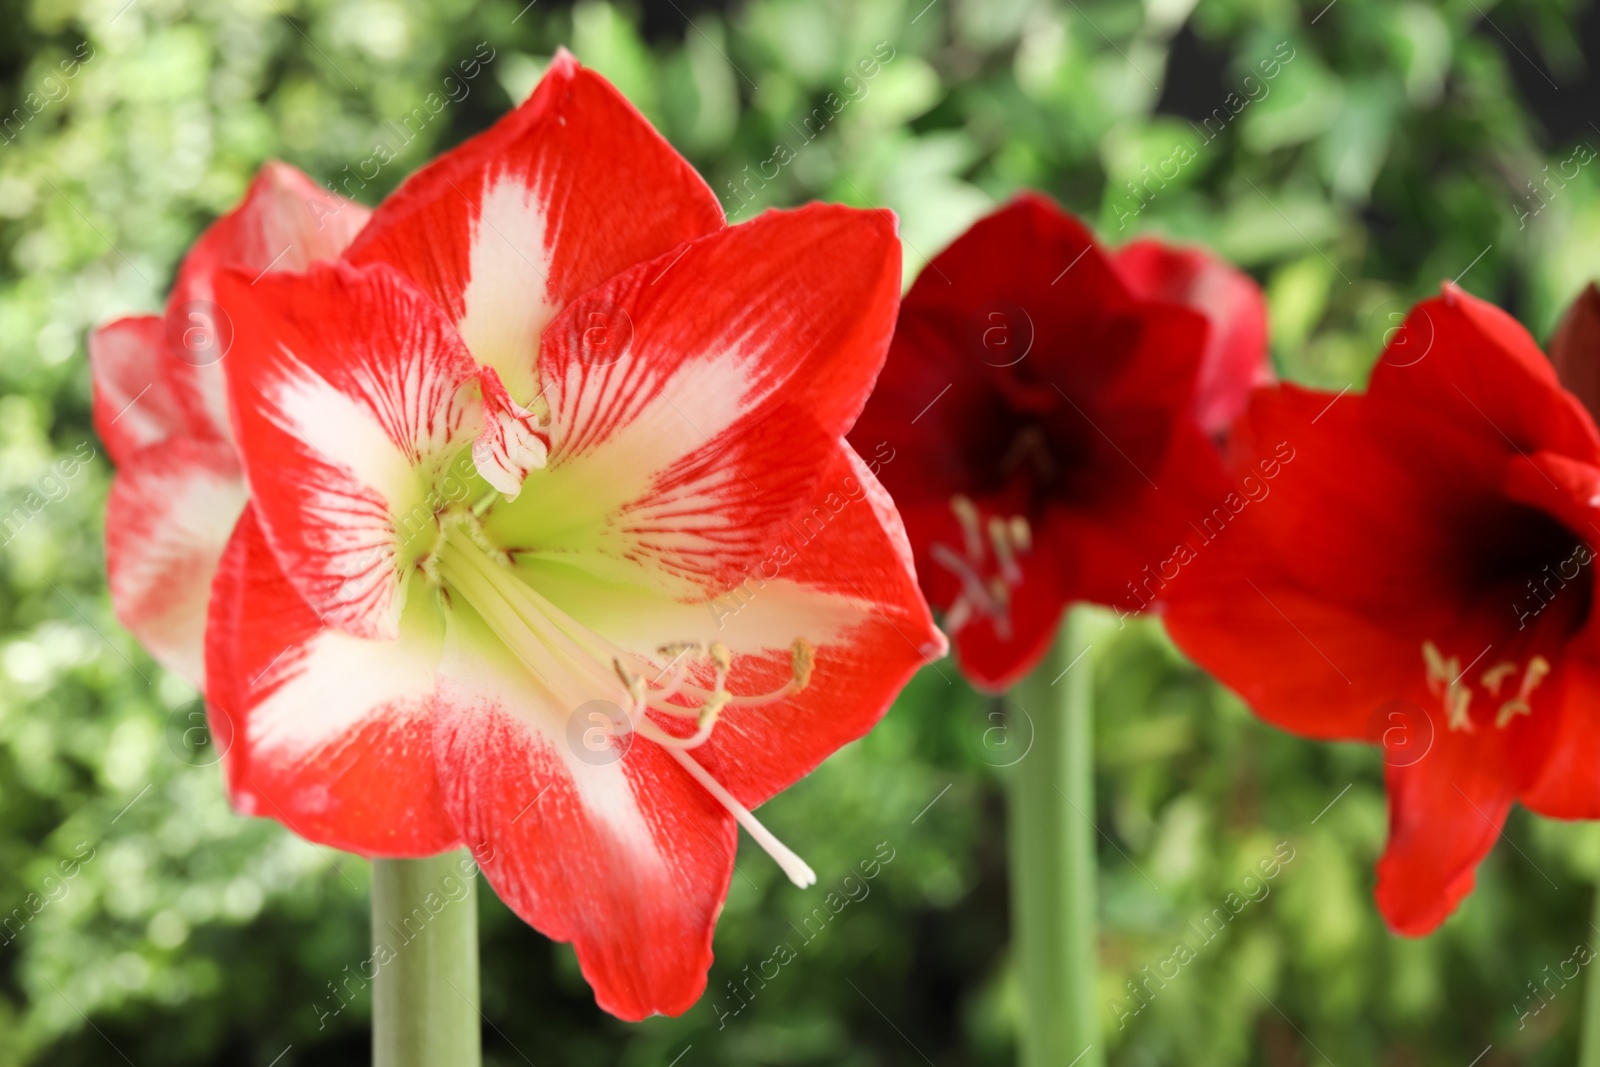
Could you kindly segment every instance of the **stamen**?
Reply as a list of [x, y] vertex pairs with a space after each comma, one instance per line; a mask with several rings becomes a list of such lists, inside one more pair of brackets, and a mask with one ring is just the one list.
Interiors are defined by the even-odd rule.
[[791, 654], [791, 670], [793, 677], [792, 685], [795, 692], [799, 692], [808, 686], [815, 664], [815, 649], [810, 642], [803, 638], [797, 638], [793, 644]]
[[1000, 607], [990, 597], [988, 587], [968, 561], [958, 556], [945, 545], [936, 543], [931, 546], [930, 553], [934, 561], [953, 573], [962, 583], [963, 595], [970, 604], [974, 604], [986, 614], [997, 615]]
[[1025, 517], [1017, 514], [1010, 519], [1010, 531], [1011, 541], [1019, 552], [1027, 552], [1031, 550], [1031, 528]]
[[972, 619], [973, 611], [971, 603], [964, 594], [956, 599], [944, 616], [944, 628], [949, 634], [954, 635]]
[[994, 554], [1006, 583], [1010, 585], [1018, 584], [1021, 580], [1022, 576], [1009, 540], [1010, 524], [998, 516], [992, 516], [988, 523], [988, 531]]
[[1456, 659], [1445, 660], [1437, 646], [1429, 639], [1423, 643], [1422, 650], [1426, 671], [1427, 682], [1430, 693], [1436, 696], [1442, 695], [1443, 688], [1457, 675]]
[[983, 538], [978, 509], [974, 503], [966, 496], [958, 494], [951, 498], [950, 505], [962, 529], [967, 556], [976, 564], [981, 564], [983, 557]]
[[1502, 661], [1484, 672], [1481, 678], [1481, 683], [1491, 696], [1498, 697], [1503, 683], [1518, 670], [1516, 664], [1508, 661]]
[[971, 499], [959, 494], [950, 498], [950, 506], [961, 528], [965, 555], [942, 543], [935, 543], [929, 547], [933, 561], [955, 576], [961, 584], [961, 591], [945, 611], [944, 628], [953, 635], [979, 615], [989, 619], [1002, 641], [1011, 639], [1011, 627], [1008, 610], [1012, 599], [1012, 591], [1025, 577], [1017, 555], [1032, 550], [1031, 529], [1025, 517], [991, 515], [985, 520]]
[[816, 883], [816, 874], [803, 860], [766, 829], [749, 810], [742, 805], [688, 752], [678, 748], [668, 747], [666, 751], [673, 758], [726, 809], [764, 850], [775, 860], [794, 884], [800, 888], [807, 888]]
[[1444, 657], [1437, 646], [1430, 640], [1423, 643], [1422, 650], [1426, 671], [1426, 679], [1430, 693], [1442, 698], [1449, 729], [1473, 732], [1473, 727], [1469, 713], [1472, 691], [1470, 686], [1462, 684], [1459, 657]]
[[1469, 687], [1453, 684], [1446, 693], [1446, 708], [1448, 715], [1448, 728], [1452, 730], [1461, 730], [1468, 733], [1473, 732], [1474, 728], [1469, 715], [1469, 707], [1473, 691]]
[[1550, 672], [1551, 666], [1543, 656], [1536, 655], [1529, 662], [1524, 674], [1517, 696], [1500, 706], [1496, 719], [1496, 727], [1505, 728], [1516, 715], [1531, 715], [1532, 710], [1529, 699], [1532, 693]]
[[[581, 686], [595, 693], [620, 684], [627, 706], [628, 727], [643, 737], [656, 742], [744, 827], [796, 885], [804, 889], [816, 883], [816, 874], [801, 858], [781, 842], [688, 752], [709, 737], [723, 711], [731, 705], [749, 706], [781, 698], [806, 687], [814, 670], [815, 650], [806, 639], [797, 639], [791, 649], [792, 679], [776, 692], [755, 697], [736, 697], [722, 687], [733, 666], [731, 652], [719, 642], [703, 649], [717, 673], [717, 691], [709, 693], [698, 707], [657, 704], [665, 690], [653, 694], [645, 678], [626, 664], [640, 659], [578, 623], [523, 582], [498, 569], [488, 556], [452, 538], [438, 554], [437, 573], [472, 606], [507, 647], [544, 687], [550, 688], [542, 669], [569, 668]], [[697, 719], [697, 731], [688, 737], [675, 737], [647, 718], [647, 710]], [[660, 649], [677, 653], [661, 674], [676, 667], [675, 684], [681, 682], [686, 658], [698, 658], [703, 646], [685, 643]], [[599, 650], [610, 651], [610, 673], [603, 671]]]

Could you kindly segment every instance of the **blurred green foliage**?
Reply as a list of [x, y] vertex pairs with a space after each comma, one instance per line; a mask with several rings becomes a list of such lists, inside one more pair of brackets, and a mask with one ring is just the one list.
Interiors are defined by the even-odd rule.
[[[0, 244], [0, 513], [28, 513], [0, 548], [0, 915], [26, 915], [0, 928], [0, 1064], [341, 1064], [365, 1059], [367, 999], [324, 1019], [331, 984], [366, 956], [366, 865], [228, 812], [214, 760], [194, 739], [198, 696], [144, 655], [109, 615], [99, 532], [109, 470], [89, 425], [84, 331], [119, 314], [158, 309], [181, 254], [206, 222], [235, 203], [258, 164], [276, 155], [373, 203], [427, 157], [485, 126], [526, 93], [559, 43], [607, 75], [703, 170], [734, 219], [815, 197], [898, 211], [911, 271], [991, 205], [1024, 185], [1047, 189], [1117, 242], [1147, 231], [1208, 243], [1251, 270], [1268, 290], [1280, 374], [1335, 389], [1361, 383], [1396, 315], [1447, 277], [1514, 310], [1542, 337], [1575, 289], [1600, 271], [1600, 168], [1562, 166], [1600, 133], [1572, 97], [1588, 83], [1574, 2], [1242, 0], [747, 0], [728, 9], [452, 0], [0, 0]], [[1097, 643], [1105, 1038], [1114, 1064], [1563, 1064], [1574, 1058], [1580, 986], [1550, 980], [1583, 940], [1600, 854], [1594, 829], [1514, 817], [1467, 905], [1433, 938], [1412, 942], [1387, 935], [1370, 905], [1371, 867], [1386, 830], [1379, 758], [1372, 749], [1307, 743], [1266, 728], [1186, 663], [1149, 621], [1118, 630], [1108, 617]], [[685, 1017], [626, 1027], [597, 1013], [568, 949], [548, 945], [486, 893], [483, 909], [487, 1057], [492, 1064], [1008, 1064], [1017, 1002], [1006, 959], [1003, 769], [1027, 743], [944, 662], [924, 672], [877, 731], [768, 806], [763, 815], [819, 869], [818, 889], [794, 891], [757, 850], [745, 853], [718, 931], [710, 993]], [[1231, 893], [1260, 895], [1135, 1016], [1126, 990]], [[854, 866], [893, 851], [861, 899], [810, 942], [793, 928]], [[432, 91], [452, 98], [396, 160], [355, 186], [353, 169]], [[798, 957], [742, 999], [730, 992], [788, 939]], [[495, 57], [470, 83], [444, 81], [485, 44]], [[1268, 882], [1245, 883], [1264, 859], [1293, 855]]]

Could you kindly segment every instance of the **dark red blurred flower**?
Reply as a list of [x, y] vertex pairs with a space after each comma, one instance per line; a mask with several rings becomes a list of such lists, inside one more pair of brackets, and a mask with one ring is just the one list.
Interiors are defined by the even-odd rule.
[[1069, 601], [1084, 600], [1138, 608], [1131, 582], [1172, 553], [1174, 543], [1220, 493], [1220, 461], [1207, 433], [1240, 407], [1251, 385], [1265, 374], [1265, 308], [1251, 280], [1206, 254], [1141, 241], [1114, 255], [1100, 248], [1084, 225], [1040, 195], [1027, 194], [979, 222], [927, 265], [905, 299], [885, 370], [851, 440], [875, 465], [906, 519], [924, 592], [943, 614], [965, 672], [978, 687], [998, 691], [1009, 687], [1041, 658]]
[[1546, 816], [1600, 817], [1599, 647], [1591, 620], [1593, 539], [1600, 533], [1600, 433], [1526, 332], [1503, 312], [1447, 284], [1442, 296], [1417, 305], [1385, 352], [1364, 395], [1341, 396], [1284, 385], [1258, 391], [1229, 441], [1230, 462], [1245, 471], [1286, 446], [1294, 459], [1267, 499], [1245, 511], [1169, 589], [1168, 628], [1177, 643], [1273, 724], [1313, 738], [1375, 741], [1386, 748], [1391, 834], [1377, 871], [1377, 905], [1395, 931], [1416, 936], [1436, 927], [1473, 888], [1475, 867], [1494, 844], [1513, 799]]

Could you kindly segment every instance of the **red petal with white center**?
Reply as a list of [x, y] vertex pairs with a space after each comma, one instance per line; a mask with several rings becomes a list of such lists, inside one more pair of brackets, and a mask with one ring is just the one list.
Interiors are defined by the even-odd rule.
[[1248, 275], [1208, 252], [1198, 249], [1173, 247], [1152, 239], [1133, 241], [1112, 255], [1116, 270], [1135, 293], [1147, 299], [1167, 301], [1187, 306], [1205, 315], [1211, 328], [1195, 385], [1194, 414], [1203, 429], [1212, 434], [1222, 433], [1245, 408], [1251, 388], [1273, 380], [1267, 344], [1267, 307], [1259, 287]]
[[239, 330], [227, 365], [242, 456], [264, 532], [295, 588], [330, 624], [362, 638], [394, 639], [399, 631], [405, 569], [432, 548], [435, 479], [482, 428], [477, 367], [438, 308], [400, 275], [385, 266], [358, 269], [341, 263], [315, 265], [305, 275], [270, 274], [254, 282], [234, 271], [222, 275], [218, 293]]
[[882, 363], [897, 304], [899, 253], [891, 215], [821, 205], [773, 213], [686, 245], [677, 253], [634, 268], [573, 303], [547, 331], [540, 372], [550, 412], [548, 468], [536, 475], [539, 490], [489, 517], [500, 544], [570, 551], [569, 559], [623, 580], [666, 585], [691, 599], [730, 587], [729, 576], [757, 564], [833, 460], [838, 437], [855, 417]]
[[206, 642], [210, 680], [207, 694], [214, 740], [225, 756], [231, 802], [241, 813], [274, 818], [307, 840], [366, 855], [409, 857], [430, 855], [458, 846], [459, 836], [443, 805], [433, 745], [432, 698], [441, 637], [436, 620], [420, 611], [397, 641], [365, 641], [325, 626], [291, 586], [277, 564], [252, 511], [245, 512], [229, 545], [216, 585]]
[[524, 920], [553, 939], [573, 942], [581, 968], [603, 1009], [629, 1021], [657, 1013], [679, 1015], [693, 1005], [705, 988], [714, 924], [731, 877], [737, 841], [734, 820], [661, 747], [632, 735], [628, 748], [585, 745], [584, 731], [602, 728], [615, 705], [601, 704], [599, 726], [590, 725], [584, 690], [560, 674], [539, 676], [514, 658], [471, 609], [457, 602], [450, 615], [446, 656], [440, 670], [437, 746], [448, 809], [496, 893]]
[[718, 201], [698, 175], [611, 85], [562, 51], [528, 100], [494, 127], [421, 170], [385, 201], [347, 255], [356, 262], [386, 261], [411, 277], [448, 313], [477, 361], [496, 368], [516, 402], [531, 405], [539, 389], [535, 373], [542, 330], [568, 301], [623, 270], [725, 225]]
[[248, 497], [232, 446], [222, 442], [179, 438], [154, 444], [123, 459], [109, 496], [106, 517], [107, 559], [110, 593], [118, 618], [163, 665], [183, 675], [200, 688], [204, 685], [204, 633], [212, 580], [231, 531]]
[[483, 367], [480, 373], [484, 411], [484, 429], [473, 445], [473, 459], [477, 470], [491, 485], [513, 501], [517, 497], [529, 472], [544, 466], [548, 455], [548, 434], [540, 427], [537, 417], [511, 399], [499, 376], [492, 367]]
[[[803, 637], [815, 647], [815, 664], [805, 689], [771, 705], [727, 708], [707, 742], [690, 753], [745, 806], [753, 808], [805, 775], [832, 752], [870, 731], [917, 668], [944, 655], [947, 647], [918, 589], [909, 544], [889, 496], [859, 457], [845, 447], [840, 451], [790, 534], [776, 543], [746, 581], [713, 602], [715, 625], [684, 634], [690, 640], [721, 641], [734, 652], [731, 690], [752, 694], [778, 690], [791, 676], [791, 640]], [[705, 611], [697, 604], [682, 612], [686, 619]]]

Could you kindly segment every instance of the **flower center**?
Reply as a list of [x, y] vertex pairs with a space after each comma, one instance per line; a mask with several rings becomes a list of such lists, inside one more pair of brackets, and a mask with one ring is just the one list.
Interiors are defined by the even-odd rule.
[[[1490, 701], [1500, 701], [1494, 716], [1495, 728], [1505, 729], [1517, 715], [1532, 715], [1530, 697], [1552, 670], [1545, 656], [1535, 654], [1523, 666], [1511, 661], [1498, 661], [1480, 673], [1476, 684]], [[1462, 669], [1459, 656], [1445, 657], [1435, 643], [1431, 640], [1423, 642], [1422, 653], [1428, 690], [1441, 701], [1449, 729], [1470, 733], [1475, 731], [1471, 713], [1475, 687], [1471, 681], [1464, 681], [1475, 662]], [[1510, 684], [1521, 675], [1515, 685]]]
[[989, 619], [1001, 641], [1011, 638], [1010, 604], [1013, 590], [1022, 583], [1023, 574], [1017, 557], [1031, 550], [1031, 529], [1023, 515], [983, 517], [975, 504], [965, 495], [951, 497], [950, 506], [961, 528], [962, 542], [959, 550], [941, 542], [933, 543], [929, 551], [933, 561], [956, 577], [962, 588], [944, 615], [945, 630], [952, 635], [976, 618]]
[[[558, 704], [564, 697], [576, 706], [600, 697], [614, 702], [621, 713], [615, 729], [658, 744], [734, 817], [802, 889], [816, 882], [814, 871], [779, 841], [690, 754], [710, 738], [722, 714], [731, 707], [757, 707], [781, 701], [807, 687], [814, 665], [814, 647], [802, 637], [792, 644], [790, 679], [771, 693], [735, 694], [727, 687], [734, 668], [732, 653], [721, 643], [676, 642], [645, 655], [612, 642], [539, 593], [513, 569], [511, 556], [491, 543], [474, 511], [462, 509], [441, 514], [439, 540], [418, 566], [444, 599], [460, 595]], [[692, 679], [709, 674], [709, 688]]]

